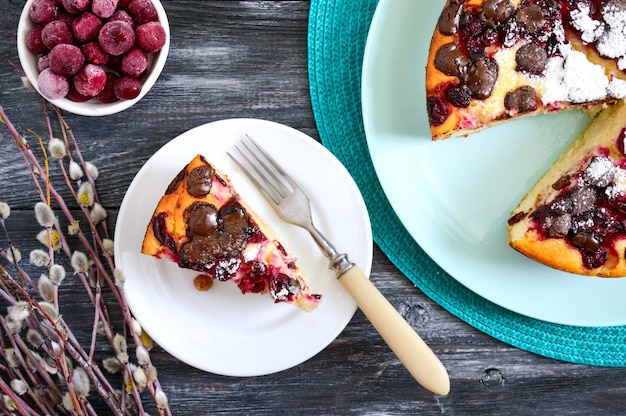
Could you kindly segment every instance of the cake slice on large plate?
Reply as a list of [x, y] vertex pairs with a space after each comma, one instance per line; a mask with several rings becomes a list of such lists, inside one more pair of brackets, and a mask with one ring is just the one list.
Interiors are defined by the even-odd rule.
[[625, 69], [626, 65], [626, 2], [617, 0], [592, 1], [518, 0], [448, 0], [438, 21], [431, 41], [426, 70], [426, 102], [432, 139], [440, 139], [466, 135], [510, 119], [533, 114], [555, 112], [574, 108], [591, 109], [626, 97]]
[[171, 182], [157, 206], [147, 228], [142, 247], [142, 253], [175, 262], [181, 267], [194, 270], [221, 281], [231, 280], [237, 284], [242, 293], [269, 293], [275, 302], [291, 303], [307, 311], [315, 310], [322, 296], [312, 293], [297, 263], [267, 224], [256, 215], [233, 188], [227, 176], [212, 165], [202, 155], [197, 155]]
[[508, 222], [509, 243], [515, 249], [536, 261], [557, 269], [578, 274], [606, 277], [626, 277], [626, 158], [625, 151], [626, 127], [626, 106], [623, 101], [600, 112], [594, 119], [587, 130], [579, 136], [526, 195], [513, 212]]

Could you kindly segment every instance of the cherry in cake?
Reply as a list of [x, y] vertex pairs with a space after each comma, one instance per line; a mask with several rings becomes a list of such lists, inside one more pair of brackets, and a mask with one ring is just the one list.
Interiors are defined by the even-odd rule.
[[606, 277], [626, 277], [626, 157], [624, 144], [626, 139], [626, 104], [621, 102], [602, 111], [592, 122], [588, 129], [574, 141], [523, 199], [513, 212], [508, 222], [509, 243], [512, 247], [531, 258], [554, 268], [578, 274]]
[[432, 139], [440, 139], [465, 135], [510, 119], [533, 114], [560, 111], [573, 108], [591, 109], [626, 97], [626, 36], [623, 29], [626, 25], [626, 3], [618, 0], [449, 0], [439, 18], [431, 41], [426, 72], [426, 104]]
[[142, 247], [142, 253], [175, 262], [181, 267], [197, 271], [215, 280], [222, 281], [232, 280], [237, 285], [242, 293], [269, 293], [275, 302], [291, 303], [307, 311], [315, 309], [322, 297], [312, 293], [295, 259], [291, 256], [272, 230], [247, 205], [233, 188], [228, 178], [201, 155], [197, 155], [171, 182], [157, 206], [147, 228]]

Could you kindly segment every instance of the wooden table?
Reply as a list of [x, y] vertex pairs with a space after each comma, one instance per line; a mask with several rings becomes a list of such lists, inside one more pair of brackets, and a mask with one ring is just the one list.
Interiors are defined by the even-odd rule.
[[[417, 385], [359, 310], [341, 335], [321, 353], [297, 367], [272, 375], [248, 378], [232, 378], [202, 372], [180, 362], [158, 347], [151, 354], [174, 414], [342, 415], [353, 414], [543, 415], [547, 414], [570, 415], [626, 414], [626, 369], [595, 367], [571, 364], [545, 358], [508, 346], [472, 328], [432, 302], [399, 273], [379, 249], [375, 248], [371, 279], [434, 349], [450, 372], [452, 392], [446, 397], [436, 397]], [[78, 138], [85, 157], [100, 169], [99, 191], [113, 224], [125, 191], [141, 165], [165, 143], [192, 127], [216, 120], [239, 117], [261, 118], [283, 123], [319, 139], [311, 108], [307, 76], [307, 37], [308, 1], [215, 1], [165, 0], [172, 36], [170, 56], [159, 82], [140, 103], [120, 114], [95, 119], [67, 114], [67, 120]], [[7, 61], [19, 63], [13, 35], [24, 0], [3, 0], [1, 17], [0, 54], [0, 103], [16, 126], [46, 133], [39, 95], [22, 87], [19, 74]], [[17, 151], [5, 129], [0, 132], [0, 201], [9, 202], [13, 210], [8, 225], [14, 244], [26, 252], [38, 245], [33, 236], [39, 229], [33, 220], [32, 208], [38, 198]], [[92, 316], [81, 311], [79, 302], [68, 295], [62, 301], [63, 313], [80, 327], [89, 328]]]

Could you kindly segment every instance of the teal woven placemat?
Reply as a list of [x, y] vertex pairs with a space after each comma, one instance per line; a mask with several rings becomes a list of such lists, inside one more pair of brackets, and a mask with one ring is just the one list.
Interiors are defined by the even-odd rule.
[[360, 93], [360, 81], [363, 53], [371, 20], [376, 8], [377, 0], [311, 0], [308, 39], [308, 63], [311, 99], [318, 130], [323, 143], [346, 167], [353, 176], [363, 195], [370, 214], [375, 242], [398, 269], [429, 297], [451, 313], [479, 330], [513, 346], [545, 356], [570, 362], [604, 366], [626, 366], [626, 326], [612, 327], [578, 327], [553, 324], [519, 315], [492, 303], [470, 291], [437, 266], [419, 247], [404, 228], [385, 197], [374, 170], [367, 146], [362, 120]]

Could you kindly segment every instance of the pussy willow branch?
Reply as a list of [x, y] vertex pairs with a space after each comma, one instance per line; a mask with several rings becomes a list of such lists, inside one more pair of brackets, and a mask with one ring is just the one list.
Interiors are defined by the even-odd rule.
[[[17, 290], [34, 305], [38, 312], [44, 317], [56, 334], [58, 340], [65, 340], [66, 335], [73, 342], [61, 342], [60, 346], [66, 350], [74, 360], [78, 362], [85, 370], [95, 385], [96, 389], [105, 400], [110, 402], [110, 405], [114, 405], [110, 392], [114, 390], [109, 386], [109, 391], [104, 387], [102, 382], [108, 386], [106, 379], [97, 366], [87, 362], [85, 359], [85, 353], [80, 344], [73, 336], [70, 337], [71, 331], [69, 327], [60, 317], [58, 323], [49, 316], [41, 306], [38, 301], [9, 276], [8, 279]], [[45, 370], [37, 366], [37, 361], [32, 355], [30, 350], [18, 336], [11, 339], [16, 349], [20, 351], [30, 359], [40, 375], [44, 377], [50, 386], [56, 386]], [[74, 392], [72, 388], [71, 377], [65, 377], [71, 394], [75, 396]], [[25, 368], [28, 369], [28, 363], [25, 363]], [[62, 366], [61, 369], [67, 368], [67, 366]]]
[[[89, 256], [95, 269], [90, 268], [94, 278], [96, 294], [94, 297], [84, 270], [77, 273], [94, 307], [94, 325], [89, 353], [85, 352], [73, 335], [68, 325], [60, 319], [65, 339], [59, 331], [58, 336], [60, 344], [85, 371], [94, 384], [98, 392], [116, 414], [128, 411], [123, 407], [118, 409], [116, 403], [120, 403], [120, 397], [115, 393], [93, 361], [93, 354], [98, 323], [103, 323], [105, 336], [113, 346], [114, 334], [106, 306], [102, 300], [99, 283], [101, 278], [111, 290], [122, 312], [124, 320], [124, 333], [130, 334], [136, 347], [144, 345], [140, 336], [134, 329], [132, 317], [124, 296], [123, 284], [114, 281], [110, 273], [100, 259], [101, 254], [112, 274], [115, 266], [89, 214], [87, 207], [81, 204], [73, 188], [61, 159], [59, 159], [59, 166], [67, 186], [78, 203], [87, 222], [94, 242], [90, 244], [82, 230], [78, 228], [77, 237]], [[14, 140], [26, 164], [42, 202], [49, 203], [48, 195], [52, 196], [55, 202], [68, 221], [73, 225], [76, 221], [67, 205], [47, 176], [47, 169], [43, 168], [27, 143], [9, 120], [0, 105], [0, 116]], [[95, 200], [99, 201], [94, 181], [81, 154], [75, 137], [58, 109], [54, 107], [65, 141], [69, 157], [75, 151], [88, 181], [92, 186]], [[151, 364], [149, 359], [145, 362], [140, 363], [148, 381], [146, 387], [156, 405], [159, 414], [170, 415], [170, 410], [167, 404], [157, 402], [156, 389], [161, 390], [158, 379], [151, 376], [150, 368]], [[123, 371], [129, 381], [131, 395], [134, 399], [137, 412], [143, 413], [143, 407], [136, 384], [133, 380], [133, 372], [127, 360], [123, 365]], [[72, 388], [72, 379], [68, 372], [64, 374], [75, 410], [93, 413], [91, 405], [83, 398], [78, 398]], [[60, 239], [62, 251], [71, 259], [72, 252], [57, 219], [53, 225]], [[53, 129], [46, 107], [45, 112], [49, 135], [52, 139]], [[54, 254], [51, 249], [52, 245], [52, 234], [48, 228], [48, 238], [50, 258], [54, 260]], [[103, 234], [108, 237], [107, 223], [102, 223]], [[69, 150], [68, 135], [74, 148]], [[21, 269], [16, 265], [19, 276]], [[54, 330], [61, 331], [53, 324]], [[28, 297], [26, 291], [23, 296]]]
[[[17, 140], [15, 137], [17, 131], [7, 119], [6, 115], [0, 107], [0, 114], [10, 127], [10, 129], [19, 148], [36, 168], [41, 172], [42, 169], [29, 147], [24, 146], [19, 134]], [[70, 222], [76, 221], [75, 219], [71, 214], [68, 207], [53, 186], [50, 187], [55, 199]], [[81, 241], [88, 251], [92, 258], [96, 256], [95, 251], [90, 246], [86, 239], [79, 229], [79, 239], [82, 235]], [[84, 285], [89, 293], [95, 307], [99, 306], [95, 301], [84, 276], [84, 274], [80, 273], [79, 274], [82, 278]], [[76, 359], [80, 358], [84, 359], [86, 355], [83, 350], [82, 355], [79, 349], [74, 357]], [[68, 257], [71, 257], [68, 245], [64, 243], [64, 247], [66, 249]], [[64, 239], [62, 231], [58, 228], [59, 235]], [[100, 266], [100, 270], [106, 274], [104, 267]], [[109, 277], [110, 286], [115, 287], [110, 278]], [[120, 297], [115, 290], [114, 292], [119, 301]], [[92, 381], [97, 382], [96, 378], [92, 377]], [[88, 213], [85, 213], [87, 218], [89, 219]], [[91, 375], [94, 373], [90, 372], [88, 373]], [[41, 192], [40, 196], [44, 196]], [[34, 177], [38, 177], [35, 174]], [[140, 407], [141, 403], [138, 404]], [[76, 404], [78, 404], [75, 399]]]

